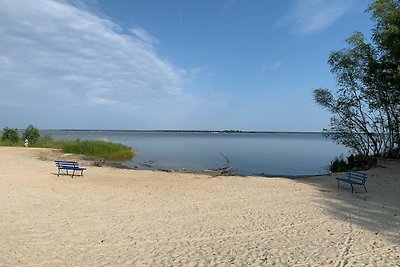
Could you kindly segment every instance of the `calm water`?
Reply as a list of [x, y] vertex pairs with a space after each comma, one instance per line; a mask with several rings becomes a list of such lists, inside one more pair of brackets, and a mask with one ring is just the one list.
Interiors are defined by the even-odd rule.
[[[294, 133], [198, 133], [154, 132], [110, 131], [64, 131], [52, 130], [50, 131], [42, 131], [42, 134], [50, 133], [56, 139], [91, 139], [106, 140], [125, 144], [133, 148], [138, 154], [132, 161], [124, 162], [126, 166], [142, 169], [166, 169], [196, 171], [201, 171], [212, 168], [217, 168], [224, 164], [226, 160], [219, 154], [222, 153], [228, 157], [234, 173], [246, 175], [262, 174], [276, 176], [318, 175], [328, 173], [327, 168], [330, 162], [335, 156], [347, 154], [347, 150], [324, 138], [320, 134]], [[147, 163], [151, 163], [151, 167], [146, 167]]]

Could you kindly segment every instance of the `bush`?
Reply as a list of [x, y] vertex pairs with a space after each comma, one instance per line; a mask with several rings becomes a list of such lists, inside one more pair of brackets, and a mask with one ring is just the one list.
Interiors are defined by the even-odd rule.
[[349, 158], [348, 156], [348, 168], [351, 169], [360, 171], [364, 171], [367, 170], [371, 168], [375, 168], [376, 167], [378, 162], [377, 158], [363, 155], [359, 155], [353, 156], [352, 154]]
[[32, 144], [36, 143], [40, 136], [39, 130], [32, 125], [29, 125], [25, 130], [22, 137], [25, 141], [26, 138], [28, 140], [30, 144]]
[[332, 163], [331, 161], [330, 170], [332, 172], [343, 172], [347, 171], [348, 167], [348, 165], [344, 159], [343, 160], [343, 156], [339, 156], [341, 157], [335, 157], [334, 161]]
[[20, 140], [19, 136], [18, 129], [14, 129], [6, 127], [6, 128], [3, 129], [2, 138], [1, 136], [1, 141], [5, 142], [9, 142], [14, 144], [18, 142]]

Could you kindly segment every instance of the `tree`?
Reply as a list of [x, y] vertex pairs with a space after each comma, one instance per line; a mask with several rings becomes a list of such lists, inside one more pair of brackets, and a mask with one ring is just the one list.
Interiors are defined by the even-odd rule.
[[32, 125], [29, 125], [25, 130], [22, 136], [23, 139], [27, 139], [31, 144], [33, 144], [39, 139], [40, 135], [39, 130]]
[[399, 157], [400, 133], [400, 0], [378, 0], [370, 5], [367, 11], [372, 13], [372, 19], [377, 23], [372, 32], [371, 42], [367, 42], [362, 33], [356, 32], [346, 40], [349, 47], [330, 54], [328, 62], [331, 67], [331, 72], [335, 74], [339, 88], [335, 95], [327, 89], [318, 89], [314, 91], [314, 99], [318, 104], [327, 109], [333, 114], [329, 130], [324, 130], [325, 134], [337, 142], [354, 150], [359, 154], [389, 157]]
[[372, 62], [367, 80], [370, 85], [370, 89], [367, 95], [374, 105], [382, 110], [387, 118], [387, 133], [390, 137], [391, 146], [397, 145], [397, 157], [400, 156], [399, 146], [400, 144], [400, 0], [380, 0], [372, 4], [368, 10], [372, 13], [372, 17], [376, 23], [376, 27], [373, 31], [372, 39], [376, 45], [376, 52], [378, 56], [376, 62]]
[[1, 140], [6, 142], [17, 143], [19, 140], [19, 134], [17, 129], [14, 129], [6, 127], [3, 130]]

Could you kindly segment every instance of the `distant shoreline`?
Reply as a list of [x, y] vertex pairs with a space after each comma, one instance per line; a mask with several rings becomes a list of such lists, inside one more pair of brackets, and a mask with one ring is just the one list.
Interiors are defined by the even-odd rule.
[[67, 131], [82, 132], [86, 131], [99, 132], [125, 132], [148, 133], [232, 133], [255, 134], [313, 134], [318, 135], [323, 134], [323, 132], [319, 132], [307, 131], [303, 132], [297, 131], [251, 131], [229, 130], [115, 130], [93, 129], [39, 129], [42, 131]]

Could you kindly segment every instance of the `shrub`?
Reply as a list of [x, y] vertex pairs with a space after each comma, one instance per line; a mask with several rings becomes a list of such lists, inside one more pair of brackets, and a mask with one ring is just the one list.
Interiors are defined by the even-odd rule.
[[18, 129], [14, 129], [6, 127], [5, 127], [2, 134], [1, 141], [5, 142], [9, 142], [14, 144], [18, 142], [20, 140], [19, 136]]
[[332, 163], [331, 161], [330, 170], [332, 172], [342, 172], [347, 171], [348, 167], [348, 165], [344, 159], [343, 160], [343, 156], [339, 156], [341, 157], [335, 157], [334, 161]]
[[25, 141], [26, 138], [28, 140], [30, 144], [32, 144], [36, 143], [40, 136], [39, 130], [32, 125], [29, 125], [25, 130], [22, 137]]
[[354, 156], [352, 154], [349, 158], [348, 156], [348, 168], [360, 171], [366, 170], [376, 167], [378, 162], [377, 159], [378, 158], [362, 155], [358, 155]]

